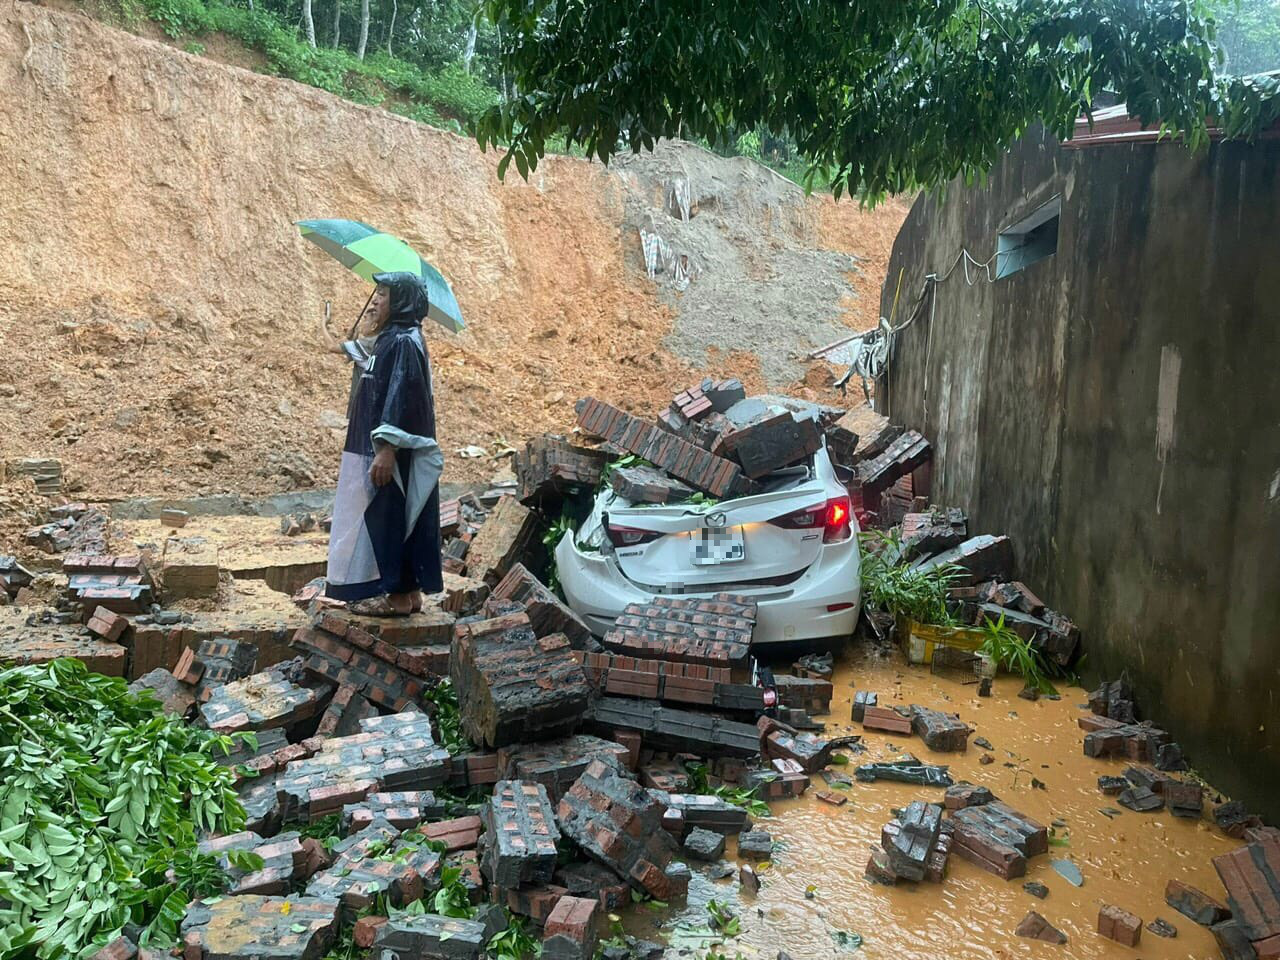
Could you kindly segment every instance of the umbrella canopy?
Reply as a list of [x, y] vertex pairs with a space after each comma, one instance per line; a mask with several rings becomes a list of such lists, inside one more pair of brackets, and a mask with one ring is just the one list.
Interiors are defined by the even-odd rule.
[[428, 317], [452, 332], [459, 332], [465, 325], [456, 299], [448, 283], [441, 274], [403, 241], [361, 222], [343, 219], [321, 219], [297, 221], [302, 236], [312, 242], [365, 280], [373, 282], [373, 274], [405, 271], [420, 274], [427, 289], [430, 301]]

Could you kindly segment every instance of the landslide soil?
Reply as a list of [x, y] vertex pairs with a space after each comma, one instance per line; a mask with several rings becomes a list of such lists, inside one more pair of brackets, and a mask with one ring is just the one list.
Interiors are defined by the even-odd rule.
[[[367, 287], [297, 235], [293, 220], [327, 215], [365, 220], [401, 235], [450, 278], [469, 325], [460, 336], [429, 331], [448, 480], [484, 480], [503, 465], [491, 458], [461, 459], [458, 450], [472, 444], [493, 453], [538, 431], [571, 429], [573, 400], [590, 393], [647, 414], [705, 372], [741, 376], [751, 389], [781, 386], [778, 370], [795, 379], [795, 392], [834, 403], [830, 370], [802, 363], [816, 336], [873, 325], [885, 263], [906, 206], [894, 201], [870, 212], [825, 197], [805, 199], [785, 180], [770, 187], [786, 199], [787, 218], [754, 232], [733, 224], [724, 241], [756, 279], [768, 279], [768, 249], [784, 250], [787, 264], [822, 261], [827, 300], [803, 307], [815, 316], [776, 316], [776, 332], [744, 343], [734, 332], [733, 276], [718, 276], [707, 287], [723, 306], [723, 333], [707, 333], [718, 302], [699, 292], [696, 337], [681, 339], [679, 298], [646, 277], [635, 220], [637, 195], [659, 195], [673, 155], [635, 159], [623, 173], [564, 156], [547, 158], [528, 181], [496, 179], [496, 154], [482, 154], [472, 141], [294, 83], [264, 76], [117, 30], [82, 15], [0, 0], [0, 248], [0, 447], [0, 458], [58, 456], [77, 496], [106, 500], [144, 494], [261, 493], [334, 483], [350, 373], [342, 360], [322, 351], [321, 318], [331, 301], [334, 330], [347, 325], [366, 299]], [[667, 148], [734, 197], [760, 175], [685, 144]], [[670, 344], [693, 342], [683, 358]]]

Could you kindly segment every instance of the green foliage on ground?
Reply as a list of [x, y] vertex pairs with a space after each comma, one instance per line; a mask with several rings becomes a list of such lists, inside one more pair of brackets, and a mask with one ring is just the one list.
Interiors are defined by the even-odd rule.
[[47, 664], [0, 669], [0, 903], [0, 959], [31, 953], [39, 957], [87, 955], [131, 921], [144, 927], [144, 943], [171, 945], [190, 898], [222, 891], [227, 883], [214, 858], [196, 853], [196, 831], [232, 832], [243, 827], [244, 811], [232, 787], [231, 772], [214, 761], [232, 742], [166, 715], [151, 694], [134, 695], [123, 680], [89, 673], [80, 661], [64, 659]]
[[955, 623], [946, 605], [947, 591], [961, 574], [954, 565], [940, 565], [929, 569], [917, 570], [900, 561], [902, 547], [897, 533], [872, 530], [859, 535], [863, 603], [866, 608], [905, 616], [919, 623], [950, 626]]
[[708, 768], [706, 764], [690, 761], [683, 764], [689, 776], [689, 792], [693, 794], [709, 795], [747, 810], [750, 815], [757, 818], [766, 818], [771, 816], [771, 810], [766, 802], [758, 798], [756, 788], [736, 787], [724, 784], [713, 788], [710, 784]]
[[717, 0], [691, 6], [636, 0], [484, 0], [482, 7], [498, 29], [500, 69], [518, 94], [494, 106], [478, 124], [479, 143], [504, 145], [500, 174], [513, 162], [522, 177], [535, 168], [551, 137], [561, 134], [604, 162], [620, 151], [650, 149], [659, 138], [680, 136], [713, 144], [739, 142], [747, 130], [791, 140], [808, 164], [808, 182], [871, 199], [980, 175], [1036, 122], [1065, 139], [1103, 91], [1114, 92], [1140, 119], [1184, 134], [1192, 147], [1205, 143], [1209, 120], [1222, 123], [1229, 135], [1250, 136], [1280, 115], [1280, 78], [1241, 81], [1219, 76], [1213, 9], [1207, 0], [903, 0], [894, 3], [794, 0], [760, 6]]

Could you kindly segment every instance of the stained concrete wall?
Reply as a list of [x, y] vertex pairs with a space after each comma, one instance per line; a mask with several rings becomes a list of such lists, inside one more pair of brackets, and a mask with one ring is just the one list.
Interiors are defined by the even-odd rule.
[[1145, 711], [1168, 727], [1211, 782], [1280, 822], [1280, 510], [1280, 143], [1217, 144], [1194, 155], [1175, 144], [1103, 145], [1070, 151], [1036, 135], [1016, 146], [980, 186], [953, 185], [941, 196], [918, 199], [894, 246], [881, 307], [888, 317], [901, 274], [898, 321], [931, 273], [944, 274], [964, 247], [980, 262], [994, 253], [999, 232], [1058, 194], [1061, 200], [1057, 253], [1005, 278], [987, 282], [986, 271], [962, 264], [929, 291], [920, 316], [898, 339], [881, 403], [895, 420], [920, 428], [936, 446], [933, 501], [968, 508], [974, 530], [1012, 535], [1022, 576], [1049, 603], [1075, 619], [1084, 630], [1087, 680], [1128, 671]]

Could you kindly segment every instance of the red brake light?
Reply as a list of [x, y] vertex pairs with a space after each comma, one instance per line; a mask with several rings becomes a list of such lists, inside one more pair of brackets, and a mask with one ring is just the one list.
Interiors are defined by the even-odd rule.
[[850, 519], [850, 501], [848, 497], [838, 497], [823, 504], [777, 517], [769, 521], [773, 525], [788, 529], [813, 529], [822, 528], [824, 532], [823, 539], [824, 544], [842, 542], [851, 536]]
[[618, 525], [609, 524], [607, 528], [607, 535], [615, 547], [628, 547], [646, 544], [658, 539], [661, 535], [659, 532]]
[[850, 501], [848, 497], [840, 497], [828, 501], [826, 506], [823, 543], [834, 543], [846, 540], [851, 536], [850, 519]]

